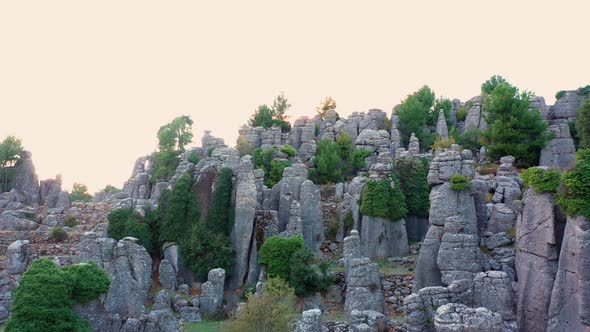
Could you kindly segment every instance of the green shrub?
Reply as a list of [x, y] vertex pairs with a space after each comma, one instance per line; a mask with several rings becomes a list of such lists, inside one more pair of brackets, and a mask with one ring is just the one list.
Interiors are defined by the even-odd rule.
[[333, 183], [339, 182], [342, 178], [342, 173], [341, 164], [342, 160], [339, 153], [339, 146], [333, 140], [325, 139], [318, 143], [318, 147], [316, 156], [314, 160], [315, 169], [310, 174], [313, 181], [320, 184]]
[[576, 129], [574, 133], [579, 140], [578, 144], [580, 148], [586, 149], [590, 149], [590, 97], [583, 102], [583, 103], [579, 109], [577, 110], [577, 114], [575, 122], [575, 129]]
[[179, 151], [170, 151], [165, 150], [152, 153], [152, 158], [154, 161], [154, 170], [150, 178], [150, 181], [152, 184], [160, 181], [169, 181], [175, 173], [180, 161], [179, 157], [180, 153]]
[[[92, 300], [91, 295], [97, 296], [108, 289], [108, 284], [105, 288], [108, 278], [104, 279], [104, 271], [100, 272], [91, 267], [87, 270], [85, 268], [71, 267], [65, 271], [60, 269], [54, 262], [48, 259], [36, 259], [23, 275], [13, 293], [13, 300], [11, 308], [11, 317], [6, 326], [6, 331], [39, 331], [50, 332], [73, 331], [92, 331], [89, 324], [77, 316], [73, 310], [76, 299], [85, 302]], [[90, 269], [93, 275], [89, 275]]]
[[529, 111], [530, 98], [533, 93], [525, 92], [521, 93], [518, 88], [506, 82], [501, 82], [496, 85], [484, 102], [483, 109], [488, 126], [482, 135], [488, 151], [488, 155], [492, 160], [496, 160], [503, 156], [510, 155], [514, 156], [520, 166], [533, 166], [538, 163], [541, 149], [545, 147], [547, 141], [550, 137], [547, 133], [548, 124], [542, 118], [537, 108]]
[[561, 180], [561, 173], [556, 170], [545, 170], [541, 168], [536, 167], [532, 167], [525, 170], [520, 174], [526, 186], [531, 186], [538, 192], [543, 192], [556, 193], [559, 187]]
[[482, 133], [480, 129], [476, 128], [472, 128], [462, 133], [464, 134], [457, 135], [456, 140], [457, 144], [458, 144], [464, 149], [468, 149], [474, 151], [478, 151], [482, 146], [480, 137]]
[[353, 143], [352, 139], [347, 133], [343, 132], [342, 132], [337, 136], [336, 141], [336, 143], [338, 147], [339, 153], [340, 158], [344, 160], [350, 158], [353, 148]]
[[233, 176], [233, 171], [229, 168], [222, 168], [219, 172], [213, 194], [207, 218], [207, 228], [215, 232], [224, 234], [229, 236], [233, 226], [233, 209], [231, 203], [232, 190], [233, 186], [232, 180]]
[[325, 267], [322, 269], [317, 265], [311, 263], [314, 257], [313, 252], [306, 247], [304, 247], [294, 252], [290, 259], [290, 273], [288, 281], [293, 288], [297, 296], [307, 296], [318, 292], [325, 292], [332, 283], [333, 285], [333, 279], [328, 274], [328, 272]]
[[404, 196], [396, 176], [394, 176], [393, 189], [391, 181], [387, 180], [369, 180], [366, 184], [362, 194], [361, 213], [369, 216], [387, 218], [392, 222], [397, 221], [407, 216], [407, 209]]
[[366, 165], [365, 159], [372, 155], [374, 153], [370, 151], [363, 149], [355, 149], [352, 156], [354, 169], [357, 170], [363, 169], [367, 166]]
[[287, 144], [281, 147], [280, 151], [288, 155], [288, 157], [293, 157], [297, 155], [297, 152], [292, 146]]
[[565, 96], [566, 92], [567, 91], [561, 90], [559, 91], [555, 94], [555, 98], [556, 100], [560, 99]]
[[149, 223], [140, 216], [132, 213], [132, 209], [116, 209], [110, 212], [107, 218], [109, 221], [107, 228], [107, 236], [118, 241], [127, 236], [138, 238], [138, 244], [142, 245], [149, 253], [153, 253], [155, 249], [159, 247], [157, 241], [155, 241], [153, 231]]
[[557, 202], [567, 214], [572, 216], [579, 215], [583, 215], [586, 219], [590, 221], [590, 149], [585, 149], [577, 152], [577, 160], [575, 169], [564, 174], [563, 178], [565, 186], [565, 191], [558, 196]]
[[125, 225], [127, 221], [131, 215], [131, 209], [116, 209], [111, 211], [107, 217], [109, 222], [107, 228], [107, 236], [116, 240], [119, 240], [125, 237]]
[[268, 128], [272, 126], [279, 126], [283, 132], [290, 130], [290, 123], [286, 119], [285, 113], [292, 107], [282, 93], [274, 99], [272, 107], [265, 105], [260, 105], [251, 117], [247, 124], [253, 127], [261, 126], [265, 128]]
[[92, 194], [91, 196], [88, 192], [87, 186], [79, 183], [74, 183], [73, 186], [71, 193], [69, 195], [70, 200], [73, 202], [77, 201], [84, 202], [89, 202], [92, 198]]
[[332, 215], [328, 223], [325, 234], [327, 240], [334, 241], [336, 241], [336, 237], [338, 232], [339, 225], [339, 221], [336, 215]]
[[266, 186], [269, 188], [271, 188], [282, 179], [282, 175], [285, 168], [291, 166], [291, 162], [275, 159], [270, 162], [270, 170], [267, 176], [266, 172], [264, 181]]
[[100, 295], [105, 293], [109, 290], [111, 282], [107, 273], [102, 269], [93, 261], [88, 261], [75, 264], [64, 267], [63, 270], [67, 284], [70, 290], [71, 298], [77, 303], [86, 303], [95, 299]]
[[236, 144], [236, 148], [240, 155], [241, 156], [249, 155], [253, 155], [254, 151], [254, 147], [252, 143], [247, 137], [240, 135], [237, 140]]
[[153, 236], [149, 225], [143, 222], [139, 216], [132, 216], [125, 224], [125, 230], [124, 237], [130, 236], [138, 239], [138, 243], [146, 249], [150, 253], [154, 253], [154, 242], [152, 236]]
[[74, 227], [78, 225], [77, 221], [75, 216], [71, 214], [68, 214], [65, 221], [65, 225], [69, 227]]
[[209, 271], [215, 268], [222, 268], [226, 270], [226, 276], [231, 276], [233, 267], [235, 262], [235, 253], [227, 236], [223, 234], [210, 231], [203, 223], [195, 222], [180, 239], [180, 249], [183, 261], [190, 270], [194, 272], [199, 279], [205, 280]]
[[226, 323], [222, 326], [224, 331], [241, 332], [256, 332], [265, 331], [288, 332], [292, 330], [291, 323], [297, 318], [298, 314], [296, 310], [296, 299], [294, 295], [294, 291], [285, 280], [277, 278], [269, 278], [264, 284], [264, 288], [261, 294], [247, 294], [248, 300], [238, 313], [234, 320]]
[[293, 236], [289, 238], [286, 238], [278, 236], [271, 236], [265, 240], [259, 251], [259, 263], [267, 266], [267, 272], [270, 277], [278, 277], [288, 281], [290, 272], [290, 259], [296, 251], [305, 247], [304, 239], [300, 236]]
[[431, 132], [423, 129], [428, 129], [428, 123], [431, 122], [432, 111], [435, 101], [435, 94], [429, 87], [425, 85], [417, 91], [406, 97], [399, 108], [396, 112], [399, 119], [399, 127], [402, 138], [402, 142], [404, 146], [408, 145], [411, 134], [415, 133], [416, 137], [420, 140], [421, 145], [427, 147], [431, 146], [434, 138]]
[[352, 211], [349, 211], [345, 216], [343, 222], [344, 230], [346, 235], [354, 226], [354, 219], [352, 213]]
[[435, 150], [440, 149], [448, 149], [452, 146], [450, 145], [456, 144], [455, 138], [451, 137], [445, 138], [441, 137], [437, 137], [431, 147], [431, 149]]
[[412, 158], [396, 159], [394, 166], [394, 170], [400, 183], [405, 199], [406, 206], [408, 211], [408, 215], [411, 215], [425, 217], [429, 215], [429, 207], [430, 201], [429, 197], [430, 189], [427, 179], [428, 171], [428, 161], [424, 159], [420, 160]]
[[466, 118], [468, 114], [469, 109], [465, 106], [467, 105], [461, 105], [458, 110], [457, 113], [457, 120], [460, 121], [465, 121]]
[[169, 198], [166, 215], [160, 221], [159, 234], [161, 242], [177, 242], [180, 234], [187, 234], [191, 224], [199, 220], [200, 214], [200, 210], [197, 195], [192, 190], [192, 177], [188, 174], [183, 174], [178, 180], [174, 186]]
[[200, 158], [199, 154], [195, 151], [192, 151], [187, 157], [187, 161], [188, 161], [191, 163], [195, 164], [195, 165], [199, 163], [201, 158]]
[[467, 177], [463, 175], [459, 174], [455, 174], [451, 176], [451, 189], [457, 191], [462, 191], [470, 189], [472, 185], [470, 179]]
[[61, 242], [67, 239], [68, 237], [67, 233], [62, 229], [64, 228], [57, 226], [59, 227], [54, 227], [51, 231], [51, 235], [50, 235], [52, 240], [57, 242]]

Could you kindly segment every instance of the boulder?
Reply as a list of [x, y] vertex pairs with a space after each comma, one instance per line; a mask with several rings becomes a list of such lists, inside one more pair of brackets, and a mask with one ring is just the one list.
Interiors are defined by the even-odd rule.
[[512, 280], [505, 272], [499, 271], [479, 272], [474, 279], [474, 301], [476, 307], [484, 307], [494, 312], [499, 313], [503, 320], [515, 320], [515, 303], [514, 292], [512, 288]]
[[158, 272], [159, 272], [158, 278], [160, 283], [164, 288], [172, 290], [176, 290], [178, 284], [176, 276], [176, 272], [174, 268], [171, 263], [166, 259], [160, 260], [159, 268]]
[[451, 303], [443, 305], [437, 309], [434, 318], [434, 325], [437, 332], [504, 332], [501, 316], [485, 308], [470, 308], [462, 304]]
[[8, 259], [6, 267], [7, 272], [13, 275], [19, 275], [25, 272], [32, 259], [30, 246], [30, 242], [27, 240], [18, 240], [11, 243], [8, 247], [6, 251], [6, 255]]
[[409, 251], [406, 227], [404, 219], [393, 222], [386, 218], [374, 217], [363, 215], [362, 218], [361, 241], [361, 251], [363, 256], [371, 258], [383, 257], [402, 256], [408, 255]]
[[14, 170], [13, 189], [24, 197], [23, 198], [22, 202], [28, 205], [40, 202], [40, 186], [38, 178], [36, 174], [32, 159], [32, 153], [28, 151], [21, 151], [20, 157], [15, 166]]
[[295, 328], [294, 332], [322, 332], [323, 330], [322, 322], [321, 318], [322, 312], [318, 309], [313, 309], [302, 312], [302, 318], [296, 322]]
[[225, 278], [225, 270], [221, 268], [217, 268], [209, 271], [208, 276], [208, 281], [202, 284], [201, 289], [200, 304], [200, 308], [203, 313], [210, 315], [217, 313], [221, 308], [223, 303], [223, 299]]

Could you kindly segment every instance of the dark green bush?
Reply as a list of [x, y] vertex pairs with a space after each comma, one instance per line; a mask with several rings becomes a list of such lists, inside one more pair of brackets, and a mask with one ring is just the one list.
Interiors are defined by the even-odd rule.
[[51, 239], [57, 242], [61, 242], [67, 239], [68, 237], [67, 233], [62, 229], [64, 228], [57, 226], [59, 227], [54, 227], [51, 231]]
[[373, 154], [373, 152], [363, 149], [355, 149], [353, 152], [352, 156], [353, 164], [354, 169], [357, 170], [363, 169], [367, 166], [366, 165], [365, 159]]
[[344, 230], [346, 235], [348, 232], [348, 231], [352, 230], [352, 229], [354, 225], [354, 219], [351, 211], [349, 211], [345, 216], [343, 222]]
[[396, 176], [394, 176], [393, 189], [391, 181], [387, 180], [369, 180], [366, 184], [362, 194], [361, 213], [369, 216], [387, 218], [393, 222], [397, 221], [407, 216], [407, 209], [404, 196]]
[[459, 174], [455, 174], [451, 176], [451, 189], [456, 191], [460, 191], [469, 190], [472, 186], [471, 182], [469, 178], [463, 175]]
[[526, 186], [531, 186], [538, 192], [543, 192], [556, 193], [559, 187], [561, 180], [561, 173], [556, 170], [545, 170], [541, 168], [536, 167], [532, 167], [525, 170], [520, 174]]
[[125, 225], [127, 221], [131, 215], [131, 209], [116, 209], [111, 211], [107, 217], [109, 223], [107, 229], [107, 236], [116, 240], [119, 240], [125, 237]]
[[342, 170], [341, 165], [342, 159], [340, 158], [339, 147], [333, 140], [325, 139], [318, 143], [318, 147], [316, 156], [314, 160], [315, 169], [310, 172], [310, 178], [315, 182], [319, 184], [336, 183], [342, 180]]
[[557, 100], [565, 96], [566, 92], [567, 91], [561, 90], [559, 91], [555, 94], [556, 101]]
[[457, 110], [457, 120], [460, 121], [465, 121], [466, 118], [468, 114], [469, 109], [465, 106], [467, 105], [462, 105], [459, 108], [458, 112]]
[[199, 163], [201, 158], [200, 157], [199, 155], [195, 150], [188, 155], [187, 160], [191, 163], [195, 164], [195, 165]]
[[304, 247], [294, 252], [290, 259], [290, 273], [288, 281], [290, 286], [294, 288], [295, 294], [298, 296], [307, 296], [319, 292], [325, 292], [333, 282], [332, 278], [330, 278], [326, 269], [320, 269], [320, 267], [314, 264], [311, 264], [314, 257], [313, 252], [306, 247]]
[[435, 93], [429, 87], [425, 85], [417, 91], [410, 95], [409, 94], [396, 111], [399, 119], [399, 127], [402, 138], [402, 142], [404, 146], [408, 145], [411, 134], [415, 133], [416, 137], [420, 140], [421, 145], [427, 147], [431, 146], [434, 140], [434, 136], [430, 131], [426, 130], [431, 119], [431, 114], [435, 101]]
[[71, 214], [68, 214], [65, 221], [65, 225], [69, 227], [74, 227], [78, 225], [77, 221], [75, 216]]
[[278, 277], [287, 280], [289, 279], [290, 271], [290, 259], [295, 252], [300, 249], [305, 247], [304, 239], [300, 236], [293, 236], [289, 238], [286, 238], [278, 236], [271, 236], [265, 240], [259, 251], [259, 262], [267, 266], [267, 272], [270, 277]]
[[181, 236], [180, 245], [180, 249], [183, 260], [189, 269], [194, 272], [199, 279], [205, 280], [209, 271], [215, 268], [223, 268], [226, 272], [226, 276], [230, 276], [235, 262], [235, 253], [227, 236], [223, 234], [210, 231], [203, 223], [197, 222], [190, 227], [185, 235]]
[[160, 221], [160, 225], [159, 234], [161, 242], [178, 242], [179, 235], [187, 233], [191, 225], [199, 219], [200, 215], [200, 210], [197, 195], [192, 190], [192, 177], [188, 174], [183, 174], [178, 180], [174, 186], [169, 198], [166, 215]]
[[395, 161], [394, 169], [399, 180], [400, 178], [400, 185], [405, 197], [406, 206], [408, 210], [408, 215], [420, 216], [423, 217], [428, 216], [430, 203], [429, 196], [430, 188], [427, 181], [428, 169], [428, 161], [424, 159], [404, 158]]
[[233, 209], [231, 205], [231, 200], [233, 184], [232, 182], [233, 172], [230, 168], [222, 168], [219, 172], [213, 194], [207, 218], [207, 228], [215, 232], [224, 234], [229, 236], [233, 226]]
[[120, 240], [123, 238], [128, 236], [137, 238], [140, 245], [144, 246], [149, 253], [153, 253], [158, 247], [157, 241], [155, 241], [153, 231], [149, 223], [144, 220], [140, 216], [132, 214], [132, 209], [115, 209], [109, 213], [108, 217], [109, 223], [107, 227], [107, 236], [116, 240]]
[[152, 232], [149, 225], [143, 221], [139, 216], [132, 216], [125, 224], [125, 230], [124, 237], [133, 237], [138, 239], [138, 244], [142, 245], [149, 253], [153, 253], [155, 248], [154, 249], [154, 244]]
[[352, 139], [349, 135], [344, 132], [342, 132], [337, 136], [336, 141], [337, 146], [338, 144], [339, 155], [341, 159], [349, 159], [351, 155], [353, 148], [353, 143]]
[[280, 151], [286, 154], [290, 157], [292, 157], [296, 156], [297, 152], [292, 146], [287, 144], [281, 147]]
[[590, 97], [583, 102], [583, 103], [579, 109], [577, 110], [577, 114], [574, 127], [576, 131], [572, 133], [572, 137], [574, 133], [577, 139], [578, 137], [579, 142], [578, 144], [580, 148], [586, 149], [590, 149]]
[[565, 191], [558, 196], [557, 202], [567, 214], [572, 216], [579, 215], [583, 215], [586, 219], [590, 221], [590, 149], [585, 149], [577, 152], [577, 160], [575, 169], [564, 174], [563, 178], [565, 186]]
[[325, 236], [327, 240], [334, 241], [336, 241], [336, 237], [338, 232], [339, 225], [339, 221], [336, 215], [332, 215], [329, 220], [328, 225], [326, 228]]
[[95, 299], [100, 295], [105, 293], [109, 290], [111, 282], [107, 273], [102, 269], [93, 261], [88, 261], [75, 264], [64, 267], [63, 270], [67, 284], [70, 290], [71, 298], [77, 303], [86, 303]]
[[271, 188], [282, 179], [282, 175], [285, 168], [292, 166], [290, 161], [275, 159], [270, 162], [270, 171], [267, 176], [266, 172], [264, 181], [266, 186], [269, 188]]
[[180, 153], [179, 151], [170, 151], [165, 150], [161, 151], [155, 152], [152, 155], [152, 159], [154, 160], [155, 164], [153, 173], [150, 177], [150, 181], [152, 184], [161, 181], [169, 181], [175, 173], [180, 161], [179, 157]]
[[100, 271], [90, 268], [95, 276], [88, 275], [89, 270], [80, 271], [77, 267], [71, 267], [66, 271], [62, 270], [52, 261], [48, 259], [36, 259], [23, 275], [13, 293], [13, 300], [11, 308], [11, 317], [6, 326], [6, 331], [30, 331], [59, 332], [65, 331], [88, 332], [92, 331], [89, 324], [77, 316], [73, 310], [75, 300], [81, 300], [85, 302], [92, 299], [91, 295], [97, 296], [108, 289], [108, 284], [105, 289], [105, 285], [108, 280]]

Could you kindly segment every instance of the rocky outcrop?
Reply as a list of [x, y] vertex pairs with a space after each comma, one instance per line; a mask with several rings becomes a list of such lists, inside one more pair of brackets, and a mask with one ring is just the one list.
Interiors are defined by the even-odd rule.
[[547, 326], [547, 314], [549, 309], [551, 294], [556, 274], [559, 254], [558, 240], [557, 236], [559, 227], [554, 205], [554, 200], [551, 194], [540, 194], [529, 188], [524, 194], [522, 210], [518, 217], [516, 231], [516, 271], [518, 276], [517, 321], [519, 329], [526, 331], [544, 331]]
[[503, 332], [504, 330], [501, 316], [485, 308], [470, 308], [461, 304], [452, 303], [443, 305], [437, 309], [434, 318], [434, 325], [437, 332]]
[[367, 257], [371, 258], [401, 256], [406, 256], [409, 252], [407, 234], [404, 219], [393, 222], [386, 218], [374, 217], [363, 215], [362, 217], [361, 240], [362, 254]]
[[472, 98], [465, 103], [465, 107], [469, 108], [464, 124], [464, 132], [468, 131], [472, 129], [477, 129], [484, 130], [487, 128], [487, 124], [485, 121], [485, 112], [483, 112], [483, 103], [484, 101], [482, 96], [477, 96]]
[[209, 271], [208, 276], [208, 281], [202, 284], [201, 288], [200, 305], [200, 309], [203, 314], [213, 315], [221, 309], [223, 304], [223, 299], [225, 279], [225, 269], [220, 268]]
[[302, 312], [302, 318], [296, 322], [294, 332], [320, 332], [324, 331], [322, 324], [321, 316], [322, 314], [321, 310], [317, 309], [313, 309]]
[[562, 170], [571, 170], [575, 165], [575, 150], [574, 142], [571, 136], [568, 124], [566, 123], [550, 125], [547, 129], [548, 133], [555, 135], [555, 137], [547, 142], [547, 144], [541, 151], [539, 165]]
[[248, 278], [249, 266], [257, 262], [248, 262], [252, 251], [254, 251], [254, 258], [256, 258], [255, 252], [254, 229], [254, 221], [256, 213], [257, 203], [257, 192], [251, 156], [243, 156], [240, 165], [236, 178], [236, 187], [235, 216], [234, 227], [231, 234], [231, 239], [236, 255], [236, 261], [230, 285], [232, 289], [240, 288]]
[[448, 128], [446, 120], [444, 111], [441, 109], [439, 112], [438, 120], [436, 126], [436, 132], [439, 137], [444, 138], [448, 138], [449, 136]]
[[87, 232], [78, 246], [78, 254], [75, 261], [83, 261], [92, 260], [105, 270], [111, 279], [111, 287], [106, 295], [87, 304], [81, 305], [77, 308], [78, 313], [86, 319], [90, 320], [95, 329], [104, 330], [105, 326], [111, 324], [112, 314], [121, 317], [135, 316], [145, 313], [148, 291], [151, 285], [151, 272], [152, 264], [151, 257], [143, 247], [135, 243], [136, 239], [127, 237], [117, 242], [113, 239], [107, 238], [100, 238], [94, 232]]
[[483, 307], [495, 312], [499, 313], [503, 320], [511, 321], [515, 319], [515, 301], [514, 292], [512, 288], [512, 280], [505, 272], [499, 271], [489, 271], [478, 273], [474, 279], [474, 303], [476, 307]]
[[13, 189], [24, 197], [20, 201], [25, 204], [29, 205], [39, 203], [40, 199], [39, 191], [40, 187], [38, 178], [36, 174], [32, 159], [32, 153], [28, 151], [21, 151], [20, 158], [17, 162], [14, 169], [15, 172], [13, 182]]
[[379, 312], [383, 312], [384, 301], [381, 289], [381, 282], [378, 265], [366, 257], [361, 257], [360, 238], [357, 231], [353, 230], [348, 238], [344, 238], [344, 260], [346, 285], [345, 312], [349, 313], [355, 310], [371, 310]]
[[21, 276], [26, 270], [29, 265], [37, 256], [33, 255], [31, 249], [29, 240], [18, 240], [11, 243], [6, 250], [6, 255], [7, 259], [5, 263], [5, 269], [0, 271], [0, 324], [3, 324], [9, 317], [9, 311], [12, 300], [12, 292]]
[[565, 230], [556, 277], [552, 292], [548, 315], [547, 331], [586, 331], [590, 329], [590, 222], [582, 217], [568, 217]]

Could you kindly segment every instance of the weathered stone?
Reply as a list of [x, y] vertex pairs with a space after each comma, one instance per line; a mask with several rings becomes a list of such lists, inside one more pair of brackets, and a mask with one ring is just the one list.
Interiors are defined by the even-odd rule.
[[444, 111], [441, 109], [439, 113], [438, 119], [436, 127], [436, 132], [440, 138], [448, 138], [449, 134], [447, 125]]
[[474, 277], [474, 301], [476, 307], [484, 307], [492, 311], [500, 314], [503, 320], [515, 320], [515, 303], [514, 292], [512, 288], [512, 281], [505, 272], [497, 271], [488, 271], [479, 273]]
[[322, 332], [322, 323], [321, 316], [322, 312], [318, 309], [313, 309], [302, 312], [302, 318], [296, 322], [296, 324], [294, 332]]
[[462, 304], [450, 303], [442, 306], [437, 309], [434, 318], [434, 325], [437, 332], [503, 332], [502, 319], [500, 315], [485, 308], [470, 308]]
[[476, 273], [482, 271], [481, 253], [478, 242], [477, 235], [469, 234], [458, 234], [446, 232], [443, 236], [437, 259], [437, 264], [441, 271], [442, 278], [442, 282], [449, 285], [454, 281], [464, 279], [472, 280]]
[[371, 258], [383, 257], [400, 256], [408, 255], [409, 252], [407, 234], [404, 219], [392, 222], [388, 219], [363, 215], [362, 218], [361, 241], [361, 247], [362, 255]]
[[9, 245], [6, 251], [6, 255], [8, 259], [6, 269], [9, 274], [15, 275], [22, 274], [26, 270], [28, 266], [31, 262], [31, 258], [30, 242], [27, 240], [17, 240]]
[[511, 231], [515, 227], [516, 215], [514, 211], [511, 207], [507, 205], [502, 203], [498, 203], [493, 206], [490, 219], [488, 223], [487, 231], [494, 233], [504, 232], [507, 233]]
[[416, 292], [425, 287], [438, 286], [442, 286], [441, 273], [437, 263], [437, 259], [442, 238], [444, 231], [443, 227], [436, 225], [431, 225], [421, 246], [419, 255], [417, 259], [412, 292]]
[[32, 154], [28, 151], [21, 151], [20, 158], [17, 162], [14, 169], [13, 189], [23, 196], [22, 202], [28, 205], [40, 202], [40, 187], [38, 178], [36, 174], [32, 159]]
[[176, 276], [176, 271], [172, 265], [166, 258], [160, 261], [158, 278], [160, 283], [163, 287], [171, 290], [175, 290], [177, 288], [178, 284]]
[[154, 296], [152, 310], [170, 309], [172, 305], [172, 299], [168, 291], [164, 290], [161, 290]]
[[560, 124], [552, 125], [547, 128], [548, 133], [552, 133], [556, 136], [547, 142], [547, 144], [541, 151], [539, 165], [541, 166], [545, 166], [561, 170], [571, 170], [575, 165], [575, 147], [574, 142], [570, 134], [568, 123], [562, 123]]
[[206, 314], [213, 315], [221, 309], [223, 302], [223, 295], [225, 279], [225, 270], [221, 268], [217, 268], [209, 271], [208, 276], [208, 281], [202, 284], [201, 289], [202, 292], [200, 298], [200, 308], [202, 312]]
[[185, 306], [180, 309], [180, 311], [181, 319], [186, 322], [201, 322], [202, 320], [200, 313], [199, 308], [190, 306]]

